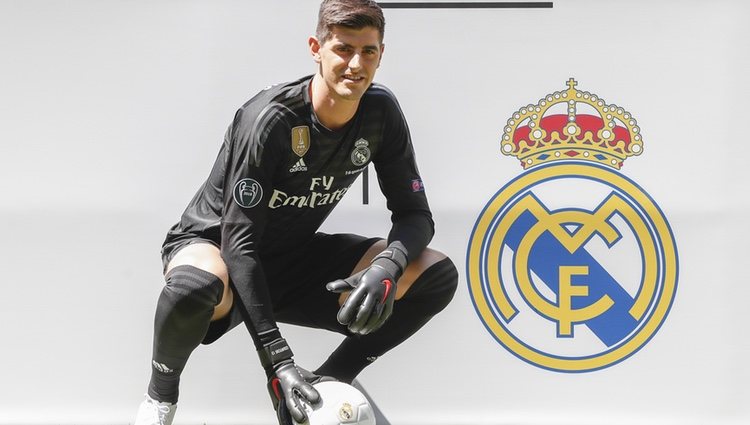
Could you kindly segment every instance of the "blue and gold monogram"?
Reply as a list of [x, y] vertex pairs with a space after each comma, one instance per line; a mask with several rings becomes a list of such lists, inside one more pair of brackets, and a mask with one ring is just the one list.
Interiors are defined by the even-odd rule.
[[488, 203], [478, 217], [469, 242], [467, 257], [467, 274], [471, 297], [477, 312], [488, 331], [509, 351], [524, 361], [543, 368], [565, 372], [584, 372], [605, 368], [624, 360], [644, 346], [655, 334], [667, 316], [675, 295], [678, 275], [677, 249], [669, 223], [659, 207], [640, 186], [619, 172], [626, 158], [642, 154], [643, 144], [640, 129], [632, 115], [621, 107], [606, 103], [596, 95], [575, 89], [577, 84], [571, 77], [567, 89], [547, 95], [536, 104], [520, 108], [508, 121], [501, 139], [501, 153], [519, 158], [525, 172], [504, 186]]

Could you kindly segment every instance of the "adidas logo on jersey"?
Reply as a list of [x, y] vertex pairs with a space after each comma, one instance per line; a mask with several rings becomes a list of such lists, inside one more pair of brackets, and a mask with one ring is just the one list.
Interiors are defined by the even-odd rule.
[[308, 169], [302, 157], [289, 169], [290, 174], [291, 173], [307, 171]]

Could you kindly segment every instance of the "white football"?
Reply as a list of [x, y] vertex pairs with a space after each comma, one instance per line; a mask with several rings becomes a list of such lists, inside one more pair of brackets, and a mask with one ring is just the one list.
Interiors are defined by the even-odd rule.
[[365, 396], [353, 386], [337, 381], [319, 382], [314, 386], [321, 396], [322, 402], [315, 407], [302, 403], [309, 419], [301, 425], [341, 425], [345, 424], [358, 425], [376, 425], [375, 417], [371, 406]]

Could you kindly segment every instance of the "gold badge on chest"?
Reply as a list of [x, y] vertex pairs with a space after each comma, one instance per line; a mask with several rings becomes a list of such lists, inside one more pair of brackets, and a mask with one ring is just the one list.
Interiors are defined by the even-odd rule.
[[297, 156], [302, 157], [307, 153], [310, 147], [310, 134], [308, 126], [298, 126], [292, 128], [291, 133], [291, 144], [292, 150]]

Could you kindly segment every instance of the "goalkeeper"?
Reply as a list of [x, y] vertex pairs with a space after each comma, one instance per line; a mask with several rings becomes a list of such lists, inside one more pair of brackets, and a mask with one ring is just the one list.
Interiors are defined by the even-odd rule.
[[[427, 247], [435, 229], [404, 116], [392, 92], [372, 80], [383, 56], [384, 17], [378, 4], [369, 0], [326, 0], [321, 4], [316, 35], [309, 38], [309, 50], [317, 68], [315, 74], [264, 89], [236, 112], [210, 174], [167, 235], [162, 251], [166, 283], [156, 306], [151, 376], [146, 397], [138, 411], [136, 425], [170, 424], [175, 413], [180, 377], [194, 348], [211, 343], [236, 326], [245, 323], [268, 379], [269, 391], [281, 425], [305, 421], [301, 398], [314, 405], [320, 397], [311, 384], [324, 375], [349, 383], [367, 366], [415, 333], [450, 302], [457, 286], [457, 271], [446, 255]], [[350, 234], [323, 234], [317, 230], [360, 173], [372, 162], [392, 217], [392, 227], [385, 240]], [[295, 366], [292, 349], [279, 331], [277, 322], [330, 330], [347, 336], [320, 367], [310, 373]]]

